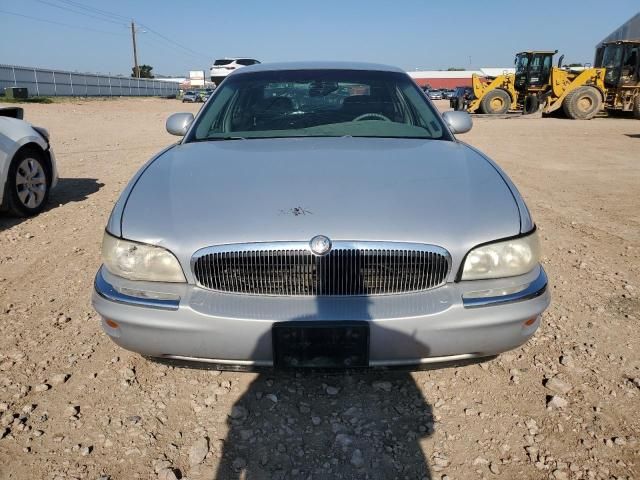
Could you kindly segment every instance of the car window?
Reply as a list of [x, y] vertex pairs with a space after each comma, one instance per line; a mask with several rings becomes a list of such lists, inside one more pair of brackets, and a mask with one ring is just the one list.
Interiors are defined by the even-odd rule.
[[256, 63], [256, 61], [251, 59], [239, 59], [235, 62], [240, 65], [247, 66], [252, 65]]
[[227, 65], [233, 62], [233, 60], [229, 59], [219, 59], [214, 61], [214, 66], [220, 66]]
[[412, 80], [404, 73], [394, 72], [348, 70], [296, 70], [238, 73], [228, 78], [216, 92], [199, 118], [187, 141], [199, 141], [232, 137], [255, 138], [325, 136], [346, 136], [450, 139], [441, 119]]

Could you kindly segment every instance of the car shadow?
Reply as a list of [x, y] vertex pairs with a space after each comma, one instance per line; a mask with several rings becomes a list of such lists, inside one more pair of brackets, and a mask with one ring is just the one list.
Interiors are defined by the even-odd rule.
[[[409, 372], [376, 370], [346, 370], [330, 372], [297, 369], [293, 370], [277, 370], [259, 375], [234, 405], [227, 420], [228, 427], [215, 479], [316, 479], [355, 478], [386, 479], [397, 478], [430, 479], [432, 474], [420, 443], [434, 432], [433, 411]], [[277, 324], [285, 327], [292, 326], [299, 336], [283, 336], [283, 343], [271, 339], [274, 330], [257, 342], [255, 358], [259, 358], [266, 342], [274, 346], [274, 355], [283, 366], [295, 365], [296, 357], [313, 364], [332, 364], [330, 360], [340, 356], [341, 350], [335, 347], [335, 336], [324, 334], [321, 339], [322, 348], [315, 348], [307, 331], [296, 330], [299, 325], [321, 324], [328, 319], [340, 318], [343, 325], [368, 325], [367, 344], [372, 347], [371, 358], [376, 358], [380, 353], [393, 355], [401, 352], [425, 351], [426, 347], [410, 335], [366, 321], [374, 318], [370, 312], [371, 296], [362, 295], [339, 299], [329, 296], [315, 296], [315, 311]], [[343, 368], [362, 360], [356, 351], [341, 360]], [[351, 288], [361, 292], [365, 291], [363, 278], [350, 278]], [[334, 277], [319, 280], [335, 284], [339, 280]], [[276, 353], [279, 349], [286, 350], [286, 354]], [[300, 350], [290, 347], [304, 345]]]
[[431, 407], [408, 372], [376, 370], [322, 373], [306, 371], [278, 371], [260, 374], [233, 407], [228, 419], [228, 432], [223, 442], [220, 461], [214, 479], [317, 479], [354, 478], [387, 479], [397, 478], [430, 479], [431, 473], [421, 442], [433, 433], [434, 421]]
[[626, 136], [630, 138], [640, 138], [640, 134], [623, 134]]
[[[94, 178], [60, 178], [55, 188], [51, 191], [47, 206], [45, 207], [44, 212], [63, 206], [69, 203], [85, 201], [91, 195], [99, 190], [105, 185]], [[25, 218], [13, 216], [3, 210], [0, 214], [0, 231], [10, 228], [21, 223], [31, 217]]]

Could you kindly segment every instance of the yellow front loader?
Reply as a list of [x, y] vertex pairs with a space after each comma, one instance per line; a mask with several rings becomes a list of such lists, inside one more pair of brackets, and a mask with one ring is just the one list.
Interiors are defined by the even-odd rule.
[[515, 89], [515, 75], [506, 72], [496, 77], [487, 79], [474, 74], [472, 76], [472, 85], [474, 96], [469, 102], [466, 110], [471, 113], [500, 114], [508, 113], [512, 106], [517, 104], [517, 93]]
[[585, 120], [593, 118], [602, 110], [603, 102], [606, 97], [606, 89], [604, 83], [605, 69], [589, 67], [579, 71], [574, 71], [552, 66], [549, 76], [549, 80], [547, 84], [541, 87], [529, 86], [522, 95], [523, 113], [532, 113], [542, 105], [542, 114], [549, 114], [561, 108], [567, 118]]
[[587, 68], [581, 71], [574, 71], [561, 67], [562, 56], [556, 68], [551, 64], [557, 51], [527, 51], [516, 53], [515, 64], [515, 74], [505, 73], [493, 79], [484, 79], [474, 75], [472, 81], [475, 98], [468, 102], [467, 109], [470, 113], [503, 114], [511, 110], [516, 110], [526, 114], [534, 113], [542, 109], [542, 113], [551, 113], [562, 107], [567, 117], [574, 119], [591, 119], [601, 110], [606, 94], [604, 83], [605, 70], [601, 68]]
[[635, 40], [608, 41], [597, 48], [595, 65], [606, 70], [604, 84], [607, 89], [604, 107], [608, 113], [625, 112], [632, 112], [636, 119], [640, 119], [640, 38]]

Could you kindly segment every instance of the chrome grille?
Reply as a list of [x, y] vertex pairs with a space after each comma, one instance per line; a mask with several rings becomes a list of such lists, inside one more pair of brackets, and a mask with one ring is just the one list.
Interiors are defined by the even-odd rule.
[[196, 252], [192, 260], [193, 271], [199, 285], [204, 288], [225, 292], [261, 295], [300, 295], [345, 296], [393, 294], [422, 291], [438, 287], [445, 283], [450, 267], [450, 256], [446, 250], [432, 245], [382, 242], [339, 242], [333, 242], [333, 249], [325, 256], [317, 256], [311, 252], [306, 242], [283, 242], [229, 245], [207, 248]]

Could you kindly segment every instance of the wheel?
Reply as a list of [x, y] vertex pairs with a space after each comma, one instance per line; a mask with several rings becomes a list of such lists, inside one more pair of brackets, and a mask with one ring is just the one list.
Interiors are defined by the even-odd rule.
[[593, 87], [588, 86], [584, 86], [576, 89], [568, 94], [562, 104], [564, 112], [568, 118], [573, 119], [588, 120], [593, 118], [600, 111], [602, 104], [602, 98], [599, 91]]
[[45, 162], [43, 153], [35, 148], [26, 148], [21, 150], [15, 155], [9, 168], [5, 192], [5, 197], [9, 211], [14, 215], [23, 217], [35, 215], [41, 212], [44, 208], [48, 199], [51, 182], [51, 174]]
[[634, 118], [640, 120], [640, 94], [638, 94], [635, 99], [633, 107], [633, 114]]
[[537, 95], [527, 95], [524, 100], [523, 110], [523, 114], [527, 115], [535, 113], [538, 111], [540, 105], [540, 101]]
[[461, 111], [465, 110], [465, 101], [463, 97], [461, 96], [455, 98], [455, 110], [457, 111]]
[[504, 114], [508, 112], [511, 107], [511, 99], [509, 95], [505, 90], [500, 89], [496, 89], [488, 92], [483, 98], [480, 103], [483, 113], [488, 114]]

